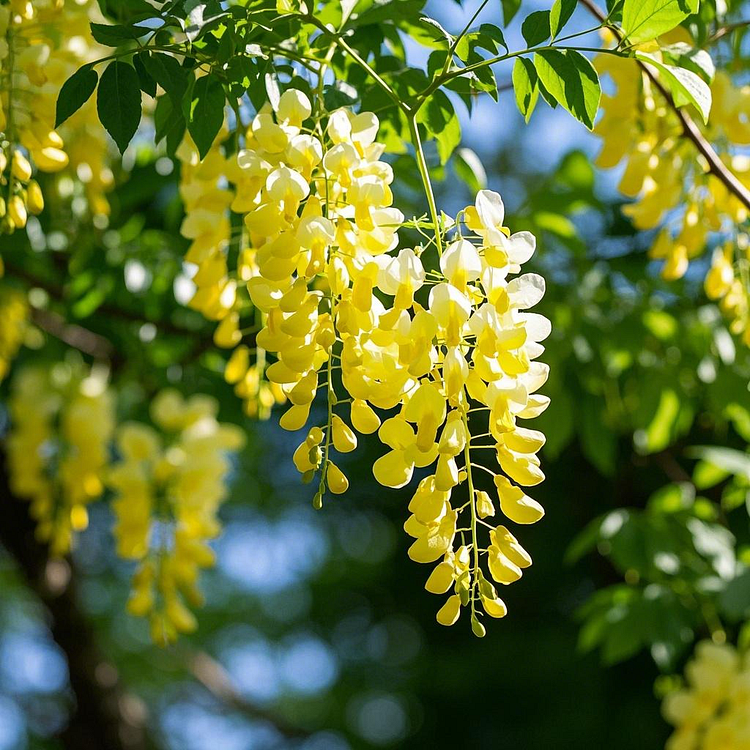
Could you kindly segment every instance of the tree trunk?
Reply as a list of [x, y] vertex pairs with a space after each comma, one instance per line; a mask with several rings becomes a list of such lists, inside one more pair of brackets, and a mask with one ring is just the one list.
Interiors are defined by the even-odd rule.
[[67, 726], [59, 735], [64, 747], [69, 750], [146, 750], [149, 746], [145, 730], [146, 711], [141, 701], [123, 690], [116, 668], [104, 658], [97, 645], [94, 629], [80, 607], [75, 572], [68, 559], [50, 560], [46, 546], [37, 541], [34, 535], [35, 523], [28, 513], [29, 503], [14, 497], [9, 487], [5, 453], [0, 447], [0, 506], [3, 512], [0, 527], [0, 542], [15, 559], [25, 580], [49, 611], [52, 636], [67, 658], [70, 682], [75, 698], [75, 704]]

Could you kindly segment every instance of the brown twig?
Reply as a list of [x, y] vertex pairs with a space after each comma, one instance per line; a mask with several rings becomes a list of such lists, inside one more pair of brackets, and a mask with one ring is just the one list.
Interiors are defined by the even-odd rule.
[[687, 472], [679, 463], [673, 454], [668, 448], [653, 455], [654, 460], [664, 472], [671, 482], [685, 484], [693, 484], [692, 478]]
[[254, 720], [263, 721], [273, 726], [279, 733], [288, 738], [296, 738], [307, 737], [310, 733], [281, 719], [276, 715], [245, 699], [237, 690], [228, 674], [222, 665], [205, 652], [195, 652], [187, 656], [186, 663], [189, 671], [196, 680], [214, 697], [227, 706], [245, 715]]
[[66, 322], [64, 318], [53, 311], [35, 308], [31, 309], [31, 319], [34, 324], [47, 333], [73, 348], [98, 360], [108, 360], [113, 356], [114, 348], [109, 340], [79, 325]]
[[717, 29], [713, 35], [711, 35], [704, 46], [710, 45], [736, 30], [750, 26], [750, 20], [744, 20], [733, 23], [728, 24]]
[[[161, 331], [176, 335], [192, 336], [197, 333], [192, 329], [177, 325], [170, 321], [161, 320], [157, 321], [151, 320], [140, 314], [105, 302], [97, 308], [97, 312], [104, 314], [108, 317], [120, 319], [126, 322], [139, 323], [139, 324], [150, 323], [158, 325]], [[14, 277], [32, 286], [42, 289], [53, 299], [59, 302], [67, 301], [64, 287], [58, 283], [37, 276], [24, 269], [9, 264], [6, 259], [5, 265], [6, 277]]]
[[[724, 163], [720, 158], [712, 146], [706, 139], [698, 126], [686, 111], [682, 108], [677, 107], [669, 91], [661, 82], [653, 71], [643, 61], [637, 61], [639, 65], [644, 71], [679, 119], [684, 135], [692, 142], [708, 164], [708, 171], [723, 183], [727, 190], [735, 196], [750, 211], [750, 191]], [[595, 17], [609, 28], [620, 42], [623, 38], [622, 30], [608, 22], [606, 13], [592, 0], [578, 0]]]
[[[68, 322], [59, 314], [46, 309], [32, 308], [31, 319], [41, 329], [68, 345], [96, 359], [107, 360], [113, 365], [120, 363], [121, 355], [110, 340], [78, 324]], [[156, 325], [161, 332], [190, 339], [193, 343], [182, 365], [196, 360], [215, 345], [212, 338], [190, 328], [180, 326], [168, 320], [155, 321], [137, 313], [105, 302], [97, 308], [97, 312], [115, 320], [142, 325], [147, 323]], [[6, 264], [6, 277], [12, 277], [45, 291], [53, 301], [63, 303], [67, 301], [64, 287], [58, 283], [37, 276], [24, 269]]]

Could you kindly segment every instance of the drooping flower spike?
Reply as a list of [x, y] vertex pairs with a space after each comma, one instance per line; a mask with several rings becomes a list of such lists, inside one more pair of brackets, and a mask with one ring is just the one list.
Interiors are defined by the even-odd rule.
[[[182, 191], [188, 209], [182, 232], [193, 242], [186, 260], [196, 265], [194, 306], [219, 323], [214, 340], [233, 351], [224, 374], [244, 399], [248, 413], [261, 413], [256, 401], [265, 387], [265, 416], [274, 401], [289, 403], [280, 421], [285, 430], [306, 430], [292, 460], [305, 481], [317, 481], [314, 505], [321, 508], [325, 493], [342, 494], [350, 487], [337, 456], [357, 449], [357, 434], [376, 434], [387, 449], [372, 469], [382, 485], [401, 489], [421, 475], [405, 529], [415, 539], [409, 554], [416, 561], [440, 564], [427, 584], [430, 591], [453, 592], [437, 618], [446, 625], [456, 621], [462, 604], [470, 607], [474, 631], [483, 633], [478, 606], [493, 617], [502, 616], [506, 610], [492, 582], [508, 585], [532, 562], [506, 526], [488, 524], [496, 509], [512, 523], [532, 523], [543, 516], [542, 507], [522, 490], [543, 480], [537, 455], [545, 436], [523, 425], [546, 408], [549, 400], [536, 393], [546, 380], [547, 367], [537, 361], [551, 327], [543, 317], [527, 311], [544, 296], [544, 279], [534, 274], [517, 275], [535, 250], [535, 238], [526, 232], [512, 234], [504, 227], [505, 209], [499, 194], [482, 190], [454, 223], [441, 258], [429, 257], [433, 249], [398, 247], [404, 215], [392, 205], [393, 170], [381, 157], [385, 148], [377, 142], [378, 117], [345, 109], [322, 115], [303, 92], [291, 88], [281, 96], [275, 110], [267, 106], [255, 116], [237, 153], [217, 142], [202, 162], [187, 140], [179, 151], [183, 162]], [[228, 268], [229, 249], [233, 241], [231, 213], [242, 214], [237, 270]], [[493, 448], [499, 468], [485, 483], [485, 468], [476, 464], [478, 452]], [[327, 403], [325, 420], [310, 424], [312, 406], [318, 396]], [[245, 343], [244, 323], [248, 316], [257, 324], [251, 346]]]

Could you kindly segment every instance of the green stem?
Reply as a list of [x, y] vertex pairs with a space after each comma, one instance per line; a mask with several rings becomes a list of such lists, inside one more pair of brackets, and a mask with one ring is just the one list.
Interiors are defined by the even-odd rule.
[[[324, 451], [321, 474], [321, 478], [318, 492], [321, 504], [327, 485], [327, 474], [329, 463], [330, 446], [332, 441], [332, 425], [333, 411], [335, 399], [335, 391], [333, 387], [332, 374], [334, 368], [333, 363], [332, 350], [328, 357], [326, 377], [327, 422]], [[335, 305], [333, 293], [330, 300], [331, 306], [331, 318], [335, 320]]]
[[486, 6], [489, 0], [483, 0], [483, 1], [462, 30], [454, 39], [449, 48], [447, 57], [442, 70], [442, 74], [445, 74], [447, 71], [456, 49], [461, 40], [469, 30], [474, 22]]
[[[336, 47], [336, 42], [331, 42], [325, 57], [323, 61], [321, 62], [317, 71], [318, 80], [317, 84], [318, 104], [321, 112], [324, 93], [324, 78], [333, 57]], [[323, 134], [321, 129], [320, 133], [322, 143]], [[317, 122], [318, 126], [320, 126], [320, 122]]]
[[438, 212], [433, 189], [417, 123], [415, 114], [409, 117], [409, 125], [415, 150], [416, 159], [427, 200], [434, 228], [434, 234], [438, 255], [442, 256], [443, 247]]
[[562, 45], [545, 45], [525, 49], [486, 59], [470, 65], [447, 72], [436, 77], [423, 92], [417, 96], [414, 111], [418, 111], [432, 93], [449, 81], [470, 72], [507, 60], [541, 51], [560, 50], [573, 50], [581, 52], [590, 52], [615, 55], [619, 57], [623, 56], [620, 51], [603, 48], [577, 47]]
[[[470, 595], [472, 620], [475, 618], [475, 596], [479, 573], [479, 555], [477, 525], [477, 515], [475, 493], [472, 471], [472, 466], [469, 440], [467, 439], [464, 450], [465, 463], [465, 467], [467, 474], [467, 478], [469, 497], [469, 504], [471, 512], [471, 531], [473, 554], [474, 561]], [[462, 419], [466, 435], [470, 435], [469, 428], [467, 411], [462, 411]]]
[[14, 180], [12, 168], [14, 148], [13, 145], [13, 116], [14, 110], [13, 103], [14, 89], [13, 85], [14, 65], [14, 45], [12, 27], [12, 22], [9, 23], [6, 35], [8, 47], [8, 74], [9, 78], [8, 87], [8, 99], [6, 131], [5, 134], [9, 144], [8, 153], [8, 203], [13, 195], [13, 188]]
[[364, 58], [343, 39], [334, 32], [329, 29], [318, 19], [314, 15], [310, 14], [301, 17], [311, 23], [322, 32], [332, 37], [335, 44], [353, 59], [375, 82], [394, 102], [401, 110], [407, 114], [411, 113], [411, 107], [400, 99], [396, 93], [386, 81], [368, 64]]

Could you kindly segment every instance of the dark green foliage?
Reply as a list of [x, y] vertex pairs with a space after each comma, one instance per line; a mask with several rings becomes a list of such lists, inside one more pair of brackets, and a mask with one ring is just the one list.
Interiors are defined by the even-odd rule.
[[122, 154], [125, 150], [137, 129], [141, 118], [141, 97], [140, 82], [134, 68], [125, 62], [111, 61], [103, 73], [99, 83], [97, 95], [97, 109], [100, 120], [117, 145]]

